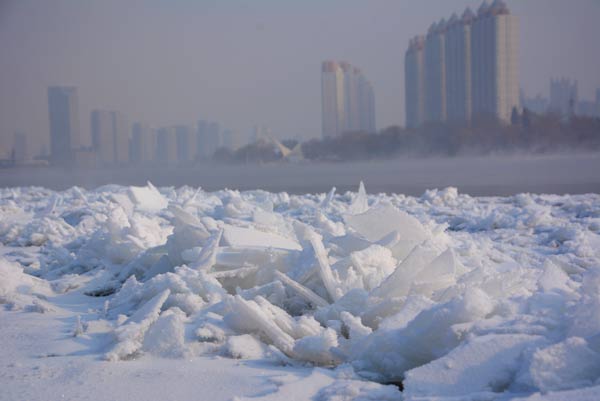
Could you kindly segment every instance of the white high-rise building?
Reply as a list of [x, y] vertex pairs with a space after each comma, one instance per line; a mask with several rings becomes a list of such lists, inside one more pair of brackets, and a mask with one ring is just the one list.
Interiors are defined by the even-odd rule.
[[325, 61], [322, 65], [322, 131], [324, 139], [339, 136], [343, 133], [357, 131], [375, 132], [375, 99], [372, 86], [360, 70], [345, 62]]
[[344, 82], [344, 72], [338, 63], [333, 61], [327, 61], [322, 63], [322, 133], [324, 138], [329, 138], [338, 136], [343, 132], [346, 119], [345, 115]]
[[376, 132], [375, 111], [375, 98], [373, 88], [370, 82], [362, 74], [358, 76], [358, 103], [359, 123], [358, 130], [371, 133]]
[[435, 23], [430, 26], [425, 42], [425, 122], [442, 122], [446, 121], [446, 54], [445, 50], [446, 38], [446, 23], [443, 18], [439, 23]]
[[480, 7], [472, 25], [472, 110], [474, 117], [494, 117], [501, 121], [506, 123], [510, 122], [512, 108], [520, 108], [519, 95], [519, 20], [517, 16], [511, 14], [503, 0], [495, 0], [490, 6], [486, 1]]
[[476, 15], [468, 8], [460, 18], [454, 14], [447, 23], [445, 20], [432, 24], [424, 41], [414, 39], [410, 41], [405, 60], [406, 127], [416, 127], [425, 122], [469, 122], [474, 118], [492, 118], [509, 123], [513, 108], [520, 108], [519, 91], [519, 21], [517, 16], [511, 14], [503, 0], [496, 0], [490, 5], [484, 1]]
[[447, 118], [448, 122], [462, 122], [471, 120], [472, 107], [471, 88], [471, 26], [475, 17], [474, 13], [468, 8], [467, 8], [460, 19], [455, 13], [449, 21], [447, 25], [445, 49], [446, 85], [446, 96]]
[[425, 119], [425, 63], [424, 56], [425, 38], [422, 36], [418, 36], [410, 40], [405, 56], [405, 96], [406, 126], [410, 128], [414, 128], [422, 125]]

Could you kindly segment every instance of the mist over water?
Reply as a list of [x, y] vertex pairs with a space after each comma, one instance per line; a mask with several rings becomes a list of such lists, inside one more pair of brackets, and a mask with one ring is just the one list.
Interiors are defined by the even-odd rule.
[[294, 194], [328, 192], [334, 185], [339, 193], [356, 190], [360, 181], [364, 180], [368, 193], [398, 193], [415, 196], [421, 195], [425, 190], [434, 188], [457, 187], [460, 193], [465, 193], [475, 196], [505, 196], [520, 193], [536, 193], [575, 194], [600, 192], [600, 154], [573, 154], [530, 156], [523, 155], [451, 158], [429, 158], [417, 159], [409, 158], [372, 162], [336, 163], [285, 163], [240, 165], [206, 164], [184, 168], [146, 167], [134, 167], [114, 169], [89, 169], [23, 168], [0, 170], [0, 187], [21, 186], [42, 186], [57, 190], [78, 186], [90, 189], [109, 184], [130, 185], [144, 185], [150, 180], [154, 185], [180, 187], [186, 185], [213, 191], [222, 189], [249, 190], [259, 189], [274, 192], [283, 191]]

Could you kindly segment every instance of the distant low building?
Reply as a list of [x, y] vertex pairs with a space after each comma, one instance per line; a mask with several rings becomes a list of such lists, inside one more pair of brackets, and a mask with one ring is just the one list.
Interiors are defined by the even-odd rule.
[[17, 164], [21, 164], [29, 160], [28, 146], [27, 135], [22, 132], [16, 132], [14, 136], [14, 144], [13, 148], [12, 157]]
[[538, 114], [542, 114], [546, 113], [548, 109], [549, 103], [548, 99], [539, 94], [534, 97], [527, 97], [522, 89], [520, 92], [520, 102], [523, 109], [527, 109], [531, 112]]
[[551, 79], [550, 84], [550, 98], [548, 111], [557, 113], [564, 117], [567, 117], [576, 112], [576, 108], [579, 101], [578, 96], [578, 82], [565, 78], [558, 79]]

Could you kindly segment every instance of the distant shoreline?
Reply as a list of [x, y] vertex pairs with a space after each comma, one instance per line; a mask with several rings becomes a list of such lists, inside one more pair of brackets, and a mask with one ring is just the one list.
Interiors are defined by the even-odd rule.
[[565, 194], [600, 193], [600, 153], [570, 153], [549, 155], [498, 155], [452, 158], [403, 158], [379, 161], [339, 162], [319, 162], [258, 164], [202, 164], [186, 167], [133, 166], [111, 169], [71, 169], [28, 167], [0, 169], [0, 187], [37, 186], [60, 190], [75, 186], [91, 189], [107, 184], [130, 185], [144, 185], [148, 180], [157, 186], [169, 186], [180, 187], [186, 185], [213, 191], [226, 188], [241, 190], [263, 189], [272, 192], [285, 192], [296, 194], [328, 192], [334, 185], [340, 194], [348, 190], [356, 191], [359, 181], [363, 180], [369, 193], [395, 193], [418, 196], [428, 189], [455, 186], [460, 192], [476, 196], [505, 196], [523, 192]]

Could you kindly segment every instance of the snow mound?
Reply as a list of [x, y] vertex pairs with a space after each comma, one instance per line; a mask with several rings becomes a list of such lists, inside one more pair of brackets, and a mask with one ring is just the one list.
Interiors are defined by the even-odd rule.
[[51, 313], [74, 304], [60, 301], [76, 293], [92, 305], [94, 313], [69, 328], [84, 344], [95, 335], [103, 339], [89, 350], [112, 362], [148, 357], [169, 359], [208, 356], [263, 361], [291, 366], [321, 366], [304, 379], [283, 385], [268, 397], [286, 397], [309, 383], [320, 385], [309, 396], [321, 401], [343, 399], [390, 400], [403, 398], [393, 383], [404, 388], [404, 400], [453, 397], [493, 399], [499, 395], [538, 397], [536, 393], [559, 392], [593, 400], [600, 378], [600, 235], [597, 228], [600, 215], [600, 196], [520, 195], [508, 198], [472, 198], [452, 188], [428, 191], [420, 198], [392, 195], [368, 196], [362, 182], [357, 193], [297, 196], [259, 191], [240, 192], [227, 190], [211, 193], [189, 187], [157, 189], [149, 183], [146, 187], [105, 186], [90, 192], [76, 188], [58, 193], [37, 188], [0, 189], [0, 301], [5, 309]]

